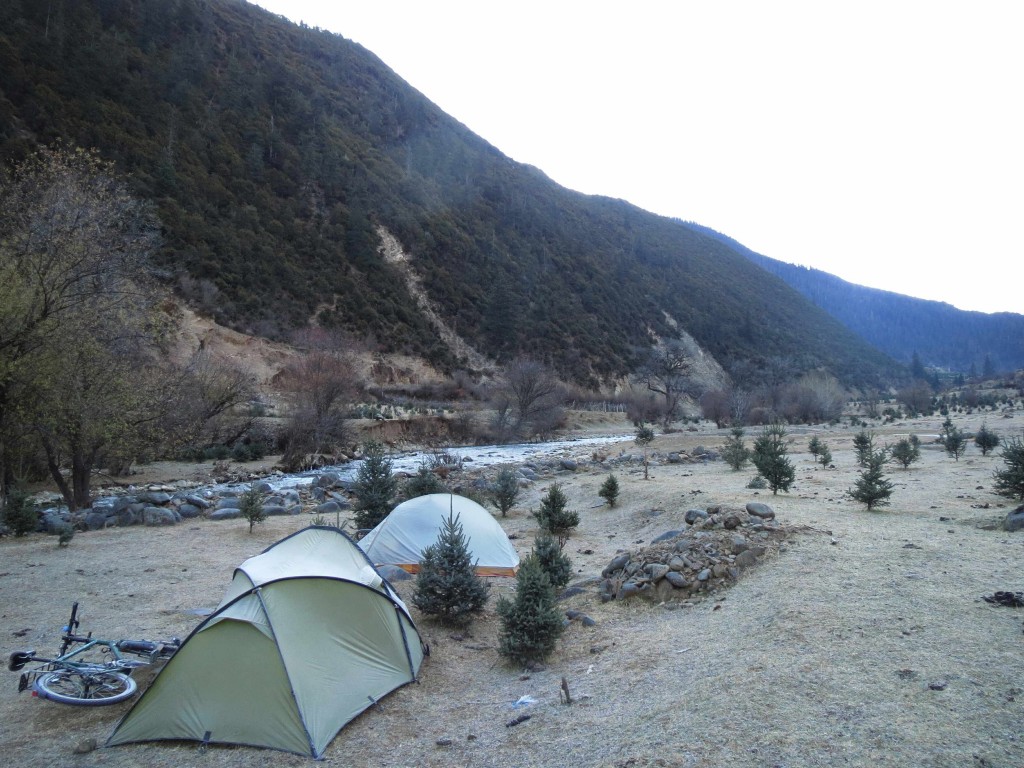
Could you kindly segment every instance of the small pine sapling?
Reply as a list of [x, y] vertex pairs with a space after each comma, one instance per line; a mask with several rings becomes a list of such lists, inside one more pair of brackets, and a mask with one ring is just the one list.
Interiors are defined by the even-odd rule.
[[747, 464], [751, 457], [750, 450], [745, 446], [743, 438], [745, 433], [742, 427], [734, 427], [731, 431], [731, 435], [726, 441], [722, 449], [721, 454], [723, 458], [734, 471], [739, 471]]
[[1003, 468], [993, 473], [995, 492], [1004, 496], [1024, 500], [1024, 442], [1019, 438], [1015, 437], [1003, 442], [1001, 457], [1004, 464]]
[[255, 526], [264, 522], [267, 516], [263, 501], [263, 494], [257, 487], [254, 482], [240, 497], [239, 507], [241, 516], [249, 522], [249, 534], [253, 532]]
[[816, 457], [818, 462], [825, 468], [831, 464], [833, 457], [829, 446], [823, 440], [819, 447], [819, 451]]
[[402, 497], [407, 500], [426, 495], [438, 493], [449, 493], [449, 490], [437, 474], [424, 464], [419, 467], [416, 474], [410, 477], [402, 486]]
[[541, 499], [540, 506], [533, 514], [541, 529], [556, 536], [570, 531], [579, 524], [579, 516], [577, 512], [566, 509], [568, 499], [559, 484], [555, 483], [550, 487], [547, 495]]
[[942, 443], [948, 455], [958, 461], [960, 457], [965, 453], [968, 442], [967, 436], [958, 428], [954, 426], [950, 418], [947, 417], [942, 426], [943, 431], [940, 437]]
[[981, 451], [983, 456], [987, 456], [987, 454], [998, 446], [1000, 441], [999, 437], [992, 431], [988, 429], [986, 424], [983, 423], [981, 427], [975, 435], [974, 440], [975, 443]]
[[17, 538], [36, 530], [39, 523], [39, 516], [35, 507], [31, 502], [29, 494], [20, 488], [16, 487], [10, 489], [6, 502], [2, 508], [2, 521]]
[[489, 501], [501, 512], [502, 517], [506, 517], [508, 512], [512, 509], [519, 495], [520, 489], [516, 475], [512, 470], [506, 467], [500, 470], [488, 492]]
[[816, 464], [821, 452], [822, 442], [819, 437], [815, 435], [810, 440], [808, 443], [808, 452], [810, 452]]
[[904, 470], [908, 469], [910, 464], [917, 462], [920, 458], [920, 440], [916, 435], [912, 435], [908, 438], [901, 438], [891, 447], [890, 452], [891, 459], [902, 466]]
[[653, 442], [655, 435], [653, 429], [647, 426], [641, 421], [636, 425], [635, 444], [643, 449], [644, 475], [645, 480], [649, 479], [649, 467], [648, 446]]
[[522, 561], [517, 577], [515, 597], [513, 601], [501, 596], [497, 605], [497, 611], [502, 625], [499, 648], [500, 654], [511, 661], [521, 664], [544, 661], [554, 649], [564, 628], [563, 618], [556, 606], [555, 591], [549, 577], [535, 556], [531, 555]]
[[887, 458], [887, 452], [883, 450], [873, 451], [867, 461], [867, 465], [861, 472], [855, 486], [847, 492], [854, 500], [864, 503], [869, 511], [876, 507], [887, 506], [893, 490], [893, 483], [885, 477], [883, 468]]
[[559, 539], [545, 532], [540, 532], [535, 539], [533, 550], [533, 554], [549, 577], [553, 587], [557, 590], [567, 585], [572, 575], [572, 566], [570, 558], [563, 551], [565, 540]]
[[868, 466], [869, 461], [874, 452], [874, 434], [866, 430], [862, 430], [853, 437], [853, 444], [857, 457], [857, 462], [859, 466], [863, 468]]
[[390, 512], [398, 487], [392, 471], [392, 463], [380, 444], [372, 441], [364, 446], [364, 457], [359, 469], [352, 489], [356, 497], [354, 520], [356, 527], [360, 529], [372, 529], [382, 521]]
[[435, 542], [424, 550], [418, 573], [412, 602], [424, 613], [436, 617], [443, 623], [455, 625], [466, 625], [474, 614], [481, 612], [488, 599], [489, 585], [476, 575], [465, 535], [459, 518], [449, 513]]
[[776, 423], [765, 426], [761, 434], [755, 441], [752, 456], [752, 460], [760, 475], [764, 478], [775, 496], [779, 490], [788, 491], [795, 478], [795, 470], [787, 455], [787, 449], [785, 441], [786, 431], [780, 423]]
[[615, 507], [619, 494], [620, 490], [618, 481], [614, 474], [610, 474], [603, 483], [597, 494], [602, 497], [610, 507]]

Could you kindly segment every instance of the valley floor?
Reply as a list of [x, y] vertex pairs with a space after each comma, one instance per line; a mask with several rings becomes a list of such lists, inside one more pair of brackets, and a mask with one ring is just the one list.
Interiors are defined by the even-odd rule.
[[[720, 447], [728, 433], [708, 426], [657, 437], [649, 481], [639, 461], [610, 464], [620, 451], [640, 455], [628, 441], [608, 457], [580, 456], [580, 469], [552, 474], [531, 486], [503, 525], [525, 555], [536, 531], [530, 513], [553, 480], [561, 484], [582, 522], [565, 547], [585, 591], [562, 603], [595, 619], [592, 628], [573, 620], [544, 670], [529, 672], [506, 665], [496, 652], [500, 627], [493, 610], [498, 594], [511, 594], [512, 580], [495, 580], [487, 612], [463, 634], [413, 614], [432, 651], [418, 683], [398, 690], [344, 728], [329, 748], [324, 762], [341, 766], [803, 766], [1014, 767], [1024, 765], [1024, 698], [1023, 611], [984, 602], [994, 591], [1023, 591], [1024, 533], [1005, 533], [997, 525], [1016, 504], [992, 493], [992, 473], [1002, 462], [973, 448], [957, 463], [933, 444], [940, 418], [875, 427], [881, 442], [915, 432], [925, 443], [921, 463], [888, 474], [896, 484], [891, 506], [870, 513], [844, 495], [857, 478], [850, 427], [793, 428], [789, 452], [798, 472], [790, 493], [747, 490], [753, 469], [733, 473], [722, 461], [666, 463], [667, 452]], [[108, 636], [184, 637], [199, 620], [194, 612], [217, 605], [236, 565], [309, 522], [304, 518], [272, 518], [250, 535], [244, 521], [188, 521], [173, 528], [129, 528], [77, 534], [67, 549], [45, 535], [0, 539], [0, 650], [56, 651], [60, 628], [74, 599], [82, 603], [83, 627]], [[618, 551], [641, 548], [666, 530], [685, 528], [685, 510], [723, 504], [740, 508], [751, 500], [767, 502], [791, 533], [783, 549], [745, 572], [732, 588], [692, 602], [653, 603], [640, 599], [602, 603], [591, 581]], [[67, 707], [16, 693], [16, 675], [9, 673], [0, 701], [0, 736], [7, 765], [68, 768], [301, 766], [307, 758], [251, 749], [172, 744], [123, 746], [74, 755], [75, 746], [91, 738], [102, 744], [129, 704], [95, 708]], [[1003, 437], [1022, 434], [1024, 411], [1005, 417], [988, 414], [987, 425]], [[813, 433], [829, 443], [835, 468], [815, 466], [805, 445]], [[602, 504], [596, 492], [611, 470], [620, 478], [621, 497], [615, 509]], [[958, 427], [976, 430], [981, 416], [953, 416]], [[567, 706], [558, 697], [564, 677], [575, 701]], [[524, 695], [537, 701], [524, 709], [511, 706]], [[521, 713], [532, 718], [512, 727], [506, 725]], [[396, 586], [408, 598], [412, 581]]]

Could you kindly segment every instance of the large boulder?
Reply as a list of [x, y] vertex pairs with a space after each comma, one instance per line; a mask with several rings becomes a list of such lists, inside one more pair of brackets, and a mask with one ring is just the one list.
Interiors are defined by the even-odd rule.
[[1009, 513], [1004, 520], [1003, 525], [1004, 529], [1011, 532], [1024, 529], [1024, 504]]

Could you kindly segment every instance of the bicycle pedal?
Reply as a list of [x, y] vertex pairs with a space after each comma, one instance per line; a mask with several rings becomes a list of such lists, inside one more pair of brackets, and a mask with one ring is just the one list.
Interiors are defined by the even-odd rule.
[[18, 691], [19, 693], [29, 688], [29, 677], [27, 673], [22, 673], [19, 678]]

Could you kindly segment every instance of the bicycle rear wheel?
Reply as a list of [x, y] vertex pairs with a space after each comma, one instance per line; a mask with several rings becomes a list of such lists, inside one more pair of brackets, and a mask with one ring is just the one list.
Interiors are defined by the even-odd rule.
[[34, 689], [40, 697], [60, 703], [85, 706], [97, 706], [113, 704], [131, 698], [137, 690], [137, 682], [125, 673], [111, 671], [84, 672], [68, 669], [60, 669], [42, 674], [34, 681]]

